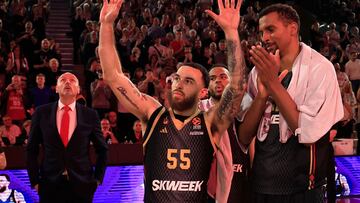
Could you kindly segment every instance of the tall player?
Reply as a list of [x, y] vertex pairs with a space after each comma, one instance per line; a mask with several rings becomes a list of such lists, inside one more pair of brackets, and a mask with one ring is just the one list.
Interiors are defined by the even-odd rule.
[[115, 47], [114, 22], [118, 15], [123, 0], [111, 0], [105, 1], [100, 16], [100, 42], [99, 49], [100, 59], [103, 70], [104, 78], [110, 86], [119, 100], [128, 110], [139, 118], [145, 131], [144, 137], [145, 193], [144, 202], [207, 202], [206, 183], [209, 175], [209, 171], [215, 148], [221, 134], [227, 130], [238, 110], [244, 93], [243, 82], [245, 65], [241, 48], [239, 36], [237, 29], [240, 21], [240, 12], [241, 0], [236, 5], [234, 0], [218, 1], [220, 12], [219, 16], [207, 10], [208, 14], [217, 22], [224, 31], [228, 47], [228, 59], [229, 69], [232, 79], [218, 106], [205, 113], [199, 112], [198, 107], [199, 99], [207, 93], [208, 77], [207, 71], [201, 65], [193, 63], [181, 64], [174, 77], [169, 97], [170, 108], [166, 109], [150, 96], [141, 93], [122, 72], [122, 67]]

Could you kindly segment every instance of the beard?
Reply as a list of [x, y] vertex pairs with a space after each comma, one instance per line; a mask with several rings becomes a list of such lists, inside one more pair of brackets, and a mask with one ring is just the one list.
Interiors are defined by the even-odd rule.
[[176, 101], [174, 100], [172, 95], [172, 91], [168, 91], [168, 95], [167, 95], [170, 106], [173, 110], [182, 111], [184, 111], [193, 108], [194, 105], [196, 105], [196, 95], [192, 95], [188, 97], [181, 101]]
[[215, 91], [210, 89], [209, 90], [209, 94], [210, 98], [214, 98], [212, 99], [219, 101], [221, 99], [222, 95], [222, 94], [217, 95]]
[[8, 188], [6, 186], [2, 186], [1, 188], [0, 186], [0, 193], [2, 193]]

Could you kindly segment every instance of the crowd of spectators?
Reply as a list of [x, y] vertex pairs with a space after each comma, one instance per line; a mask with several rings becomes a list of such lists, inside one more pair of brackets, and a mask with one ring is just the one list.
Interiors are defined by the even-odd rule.
[[[199, 0], [195, 1], [185, 0], [130, 0], [124, 2], [118, 19], [114, 26], [116, 34], [116, 46], [126, 73], [131, 81], [143, 92], [154, 97], [166, 106], [167, 102], [167, 91], [171, 82], [171, 74], [177, 70], [177, 64], [184, 62], [197, 62], [209, 69], [213, 64], [227, 64], [226, 55], [226, 45], [224, 34], [212, 19], [204, 13], [205, 9], [217, 10], [217, 4], [210, 0]], [[26, 144], [26, 128], [21, 126], [27, 125], [35, 107], [57, 99], [54, 89], [56, 78], [61, 73], [61, 54], [55, 41], [45, 34], [45, 26], [49, 13], [49, 3], [45, 0], [39, 0], [31, 5], [21, 0], [0, 4], [0, 36], [1, 42], [0, 65], [0, 93], [3, 125], [0, 129], [1, 137], [8, 137], [10, 145], [14, 143], [13, 136], [20, 137], [15, 143]], [[84, 65], [85, 82], [78, 101], [97, 110], [101, 118], [102, 129], [108, 143], [136, 143], [141, 141], [141, 125], [136, 118], [119, 104], [109, 87], [104, 83], [97, 49], [99, 36], [99, 13], [102, 6], [102, 0], [72, 0], [71, 5], [71, 23], [74, 48], [73, 59], [75, 64]], [[360, 21], [360, 0], [332, 0], [327, 3], [329, 16], [315, 15], [311, 26], [302, 25], [302, 29], [310, 29], [310, 37], [302, 40], [332, 61], [336, 70], [346, 112], [347, 112], [338, 130], [340, 137], [351, 137], [354, 129], [360, 134], [360, 113], [358, 106], [360, 99], [360, 61], [359, 57], [360, 47], [359, 25]], [[253, 67], [249, 59], [249, 50], [251, 46], [260, 43], [258, 28], [258, 14], [263, 6], [276, 1], [246, 1], [241, 11], [242, 19], [239, 31], [248, 71]], [[326, 11], [319, 11], [320, 15]], [[9, 117], [12, 122], [8, 122]]]

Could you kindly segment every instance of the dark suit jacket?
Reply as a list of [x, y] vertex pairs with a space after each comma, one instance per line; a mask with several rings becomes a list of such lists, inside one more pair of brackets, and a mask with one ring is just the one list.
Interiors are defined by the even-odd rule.
[[[59, 135], [56, 123], [56, 115], [58, 106], [58, 102], [38, 106], [32, 117], [32, 122], [27, 149], [27, 169], [32, 187], [42, 182], [56, 183], [60, 180], [65, 168], [69, 177], [69, 181], [81, 186], [96, 185], [96, 181], [102, 181], [105, 172], [108, 148], [102, 135], [99, 117], [95, 111], [80, 104], [76, 104], [77, 120], [77, 125], [70, 139], [66, 148], [65, 148]], [[94, 171], [90, 161], [89, 152], [90, 140], [93, 144], [97, 155], [95, 170]], [[39, 146], [42, 145], [43, 153], [43, 157], [39, 166], [38, 162]]]

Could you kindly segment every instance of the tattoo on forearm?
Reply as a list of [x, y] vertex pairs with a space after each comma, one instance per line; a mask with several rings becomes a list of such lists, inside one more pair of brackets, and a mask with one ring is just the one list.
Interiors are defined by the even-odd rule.
[[243, 94], [240, 92], [231, 88], [229, 88], [225, 90], [218, 112], [218, 117], [220, 120], [224, 119], [224, 116], [231, 117], [231, 118], [235, 117], [240, 108], [241, 100]]
[[[239, 78], [239, 86], [240, 90], [243, 90], [244, 85], [245, 81], [245, 70], [246, 66], [242, 49], [240, 46], [240, 44], [235, 42], [231, 40], [227, 40], [228, 60], [228, 66], [230, 73], [234, 76], [240, 77]], [[233, 77], [234, 79], [236, 78], [234, 77]]]
[[117, 89], [120, 93], [120, 94], [124, 96], [127, 101], [131, 104], [137, 109], [140, 109], [129, 97], [127, 94], [127, 92], [125, 88], [121, 87], [117, 87]]
[[236, 48], [235, 42], [231, 40], [227, 40], [228, 57], [228, 67], [230, 72], [233, 73], [235, 70], [236, 64], [236, 60], [235, 56]]

